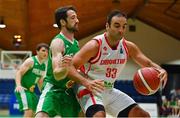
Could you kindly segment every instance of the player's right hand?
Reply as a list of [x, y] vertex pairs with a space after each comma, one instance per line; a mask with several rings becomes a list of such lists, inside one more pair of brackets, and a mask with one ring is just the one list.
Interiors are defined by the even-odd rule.
[[166, 82], [167, 84], [168, 75], [165, 69], [161, 68], [161, 69], [154, 68], [158, 71], [159, 71], [159, 75], [158, 76], [161, 80], [162, 84], [162, 88], [165, 88]]
[[20, 92], [24, 90], [28, 90], [27, 89], [20, 85], [16, 86], [16, 87], [15, 91], [18, 92]]
[[88, 82], [85, 87], [94, 94], [100, 93], [104, 91], [105, 87], [104, 86], [104, 81], [102, 80], [92, 80], [88, 79]]

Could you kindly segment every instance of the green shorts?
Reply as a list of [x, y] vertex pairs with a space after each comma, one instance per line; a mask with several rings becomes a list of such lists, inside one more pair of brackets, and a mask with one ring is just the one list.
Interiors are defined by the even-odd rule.
[[38, 102], [38, 96], [33, 92], [31, 92], [27, 90], [24, 90], [20, 92], [15, 92], [15, 94], [19, 104], [19, 110], [21, 111], [29, 109], [33, 110], [35, 112], [36, 111], [36, 107]]
[[72, 89], [72, 88], [67, 90], [67, 91], [60, 89], [55, 88], [55, 86], [47, 82], [45, 82], [43, 86], [43, 90], [41, 95], [39, 101], [37, 108], [36, 113], [41, 112], [45, 112], [50, 116], [48, 117], [53, 117], [57, 115], [60, 115], [62, 117], [78, 117], [78, 115], [80, 111], [80, 106], [76, 99], [75, 95]]

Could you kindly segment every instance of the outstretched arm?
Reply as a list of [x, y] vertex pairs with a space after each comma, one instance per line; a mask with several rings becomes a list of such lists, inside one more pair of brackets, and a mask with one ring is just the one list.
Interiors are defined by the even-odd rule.
[[31, 67], [32, 69], [32, 67], [34, 63], [32, 58], [29, 58], [24, 61], [24, 62], [17, 71], [16, 74], [15, 80], [16, 84], [16, 88], [15, 91], [19, 92], [24, 89], [26, 88], [22, 87], [21, 82], [22, 77]]
[[153, 67], [155, 68], [160, 72], [158, 76], [160, 77], [163, 82], [163, 88], [164, 88], [167, 82], [167, 74], [166, 70], [162, 68], [157, 64], [155, 63], [143, 54], [141, 50], [133, 43], [129, 41], [126, 41], [127, 47], [128, 47], [129, 55], [136, 63], [142, 67]]

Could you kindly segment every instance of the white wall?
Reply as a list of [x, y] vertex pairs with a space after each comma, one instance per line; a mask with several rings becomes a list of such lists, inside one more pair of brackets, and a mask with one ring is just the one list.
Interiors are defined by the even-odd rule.
[[168, 63], [168, 62], [180, 59], [180, 40], [178, 40], [150, 26], [145, 24], [138, 20], [135, 20], [134, 23], [131, 19], [127, 21], [130, 24], [135, 24], [136, 26], [136, 32], [131, 32], [127, 31], [126, 38], [127, 36], [127, 39], [136, 43], [146, 55], [156, 62], [160, 64]]
[[[145, 24], [142, 22], [138, 20], [134, 20], [129, 19], [128, 22], [128, 24], [132, 24], [136, 25], [136, 32], [129, 32], [129, 30], [127, 30], [127, 32], [125, 36], [127, 40], [131, 41], [137, 44], [144, 54], [158, 64], [172, 63], [171, 62], [172, 60], [174, 65], [174, 60], [180, 64], [180, 61], [176, 61], [179, 60], [180, 60], [180, 41], [150, 26]], [[133, 79], [133, 74], [138, 70], [136, 69], [141, 68], [131, 60], [130, 59], [126, 66], [121, 75], [120, 79]], [[101, 33], [105, 31], [103, 30], [101, 31], [96, 33], [79, 41], [80, 45], [80, 48], [86, 42], [96, 35]]]

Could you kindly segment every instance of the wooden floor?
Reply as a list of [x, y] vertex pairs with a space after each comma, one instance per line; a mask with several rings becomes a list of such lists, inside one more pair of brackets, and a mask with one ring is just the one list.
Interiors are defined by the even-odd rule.
[[4, 116], [6, 116], [4, 117], [9, 116], [9, 110], [7, 109], [8, 110], [4, 109], [0, 109], [0, 117]]
[[8, 109], [0, 109], [0, 118], [22, 118], [22, 115], [18, 115], [12, 116], [8, 115], [10, 114]]

